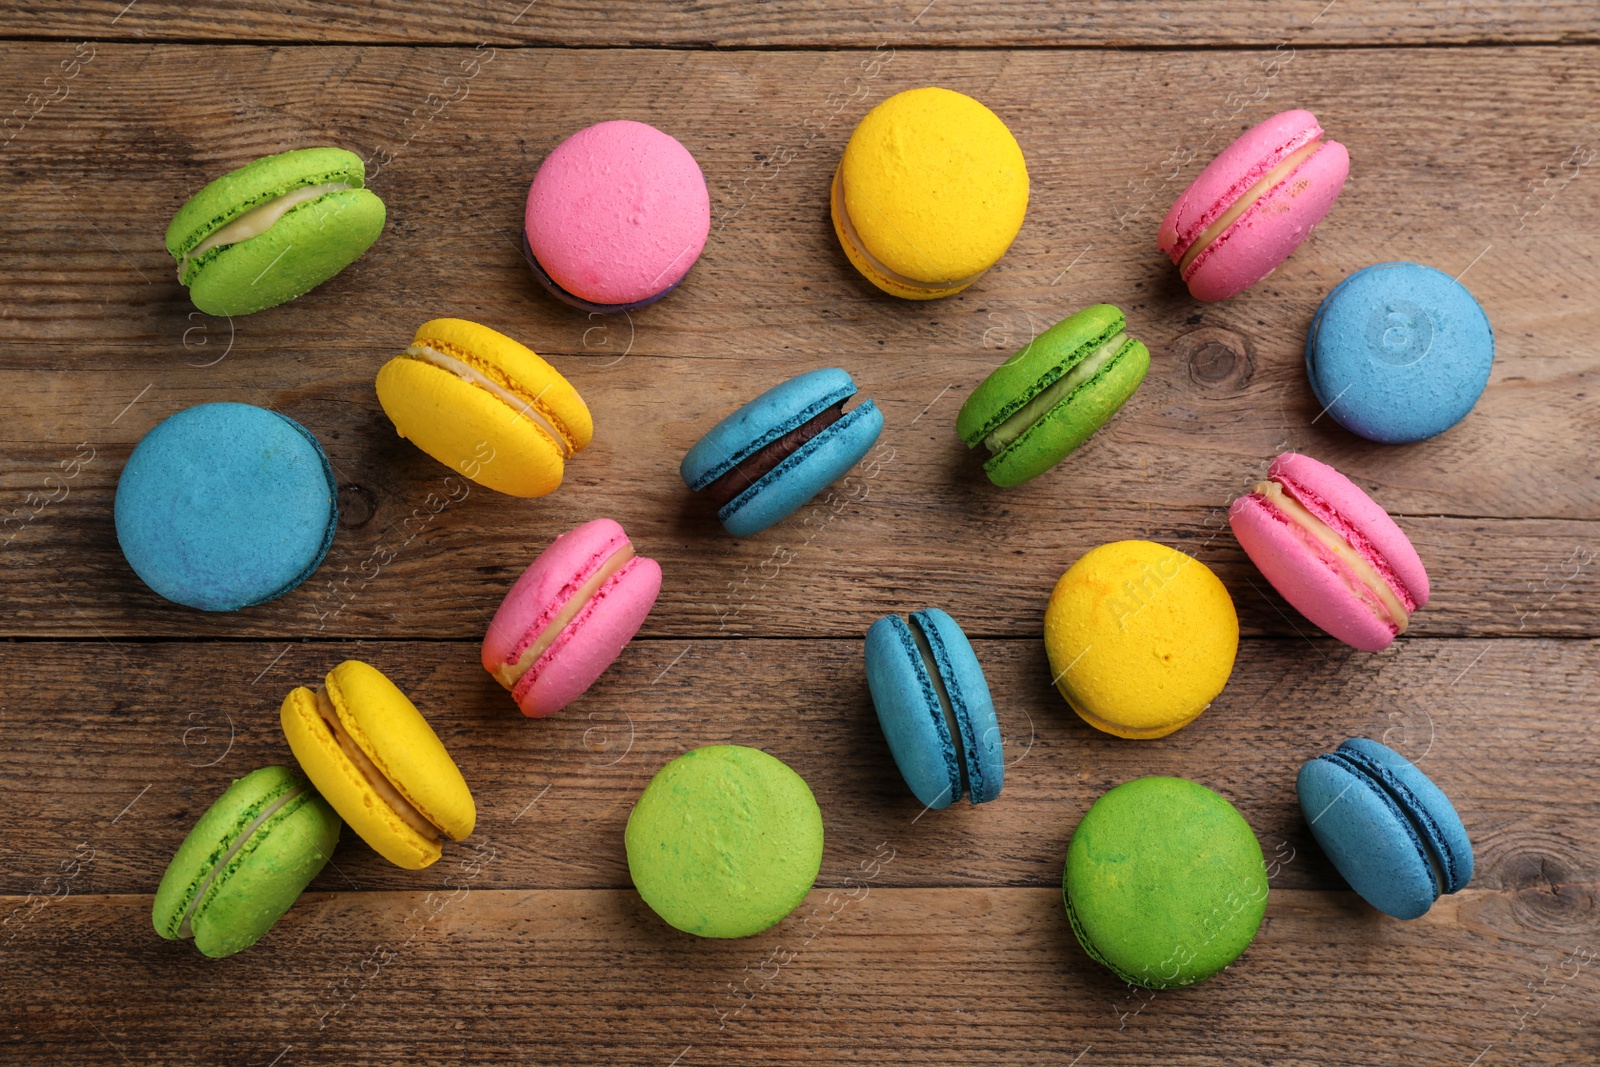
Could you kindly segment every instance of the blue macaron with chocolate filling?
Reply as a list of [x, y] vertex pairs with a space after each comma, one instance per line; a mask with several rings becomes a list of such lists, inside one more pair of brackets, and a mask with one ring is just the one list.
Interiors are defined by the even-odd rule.
[[909, 622], [897, 614], [882, 617], [869, 628], [864, 646], [868, 685], [882, 730], [901, 774], [917, 798], [931, 809], [944, 809], [965, 794], [973, 804], [988, 802], [1000, 794], [1004, 776], [1003, 742], [994, 705], [982, 668], [964, 632], [947, 613], [933, 607], [911, 614]]
[[1302, 766], [1296, 783], [1300, 804], [1317, 841], [1349, 885], [1373, 907], [1398, 919], [1413, 919], [1425, 914], [1440, 895], [1458, 892], [1470, 882], [1474, 868], [1471, 842], [1449, 798], [1419, 769], [1393, 749], [1369, 739], [1357, 738], [1344, 742], [1335, 752], [1315, 757]]
[[751, 536], [789, 516], [860, 461], [877, 440], [883, 426], [883, 416], [871, 399], [864, 399], [846, 413], [842, 407], [858, 390], [850, 375], [842, 369], [822, 369], [799, 375], [761, 394], [718, 423], [688, 451], [679, 468], [685, 485], [710, 499], [725, 530], [736, 536]]

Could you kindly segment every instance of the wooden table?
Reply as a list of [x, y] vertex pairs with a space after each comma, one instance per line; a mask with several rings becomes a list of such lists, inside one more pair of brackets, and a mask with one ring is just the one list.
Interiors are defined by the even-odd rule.
[[[0, 217], [0, 511], [6, 512], [0, 701], [3, 1060], [27, 1064], [736, 1063], [1592, 1064], [1600, 1061], [1600, 803], [1597, 410], [1600, 15], [1588, 0], [1149, 5], [1138, 0], [910, 0], [904, 3], [273, 3], [6, 3]], [[456, 756], [479, 801], [478, 833], [422, 873], [394, 869], [347, 832], [333, 863], [261, 945], [220, 963], [152, 932], [150, 895], [178, 841], [231, 778], [291, 757], [277, 726], [281, 697], [350, 656], [374, 662], [410, 692]], [[120, 467], [144, 432], [182, 407], [225, 399], [270, 406], [314, 430], [342, 482], [340, 532], [322, 570], [288, 597], [234, 615], [207, 615], [165, 603], [138, 583], [117, 550], [110, 509]], [[1154, 994], [1123, 986], [1077, 948], [1058, 899], [1065, 845], [1085, 807], [1110, 786], [1147, 773], [1191, 776], [1229, 796], [1255, 827], [1274, 872], [1267, 922], [1242, 960], [1199, 988]], [[1023, 232], [1003, 262], [959, 298], [916, 305], [882, 296], [848, 268], [827, 222], [826, 185], [853, 124], [883, 96], [932, 82], [974, 94], [1004, 117], [1027, 153], [1033, 195]], [[1161, 741], [1122, 742], [1087, 728], [1052, 691], [1040, 637], [1043, 605], [1059, 573], [1096, 543], [1142, 536], [1182, 547], [1216, 569], [1235, 597], [1245, 634], [1231, 684], [1200, 721]], [[719, 741], [760, 745], [807, 777], [826, 817], [827, 849], [818, 886], [794, 917], [748, 941], [695, 940], [661, 924], [630, 888], [621, 835], [632, 801], [665, 760]], [[577, 127], [621, 116], [658, 124], [692, 149], [711, 186], [714, 237], [681, 291], [627, 318], [584, 317], [538, 291], [518, 250], [524, 192], [542, 156]], [[373, 374], [425, 318], [481, 319], [552, 357], [592, 405], [598, 434], [555, 495], [527, 502], [480, 490], [435, 512], [446, 470], [397, 437], [375, 401]], [[1465, 423], [1407, 448], [1367, 444], [1322, 418], [1301, 370], [1302, 336], [1322, 294], [1357, 267], [1406, 258], [1461, 276], [1487, 309], [1500, 347], [1489, 389]], [[390, 213], [385, 234], [364, 260], [294, 304], [232, 321], [193, 310], [161, 240], [176, 207], [208, 179], [273, 150], [328, 143], [358, 151]], [[1285, 448], [1337, 464], [1397, 516], [1430, 567], [1434, 599], [1391, 651], [1358, 654], [1319, 635], [1265, 585], [1226, 529], [1225, 508]], [[1157, 224], [1177, 191], [1242, 128], [1296, 105], [1313, 109], [1353, 157], [1352, 179], [1322, 229], [1264, 284], [1218, 306], [1191, 301], [1154, 245]], [[476, 662], [485, 621], [526, 561], [560, 531], [599, 514], [618, 518], [667, 576], [642, 635], [582, 701], [547, 721], [525, 720]], [[1298, 765], [1354, 734], [1381, 738], [1419, 760], [1456, 801], [1477, 847], [1473, 884], [1412, 923], [1384, 918], [1351, 894], [1311, 839], [1293, 793]], [[887, 415], [881, 447], [853, 485], [758, 537], [732, 540], [677, 479], [678, 459], [714, 420], [782, 377], [844, 365]], [[1068, 463], [1023, 489], [995, 490], [952, 430], [959, 403], [996, 362], [1068, 312], [1099, 300], [1119, 304], [1154, 356], [1150, 377], [1116, 420]], [[894, 771], [863, 685], [861, 635], [879, 614], [942, 605], [972, 634], [997, 699], [1012, 764], [998, 801], [924, 816]]]

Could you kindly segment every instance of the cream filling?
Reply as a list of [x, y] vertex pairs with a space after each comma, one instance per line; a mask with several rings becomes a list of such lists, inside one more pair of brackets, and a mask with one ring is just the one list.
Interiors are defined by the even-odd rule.
[[897, 284], [920, 292], [931, 293], [942, 293], [948, 290], [968, 285], [986, 273], [987, 268], [963, 279], [931, 282], [913, 279], [892, 270], [875, 257], [866, 247], [856, 230], [845, 203], [841, 168], [833, 183], [831, 196], [835, 215], [851, 247], [877, 271]]
[[958, 772], [958, 786], [956, 796], [951, 799], [958, 799], [967, 788], [964, 744], [952, 703], [928, 640], [920, 625], [913, 618], [910, 628], [916, 646], [928, 675], [932, 681], [954, 747]]
[[302, 782], [292, 787], [266, 807], [239, 835], [228, 851], [218, 860], [195, 891], [182, 917], [178, 930], [179, 938], [193, 938], [192, 921], [199, 904], [215, 880], [262, 826], [288, 803], [302, 794], [307, 788], [306, 783]]
[[324, 690], [319, 688], [314, 694], [318, 712], [331, 731], [341, 749], [384, 802], [407, 824], [429, 841], [439, 841], [440, 830], [407, 801], [361, 749], [345, 730], [331, 701]]
[[466, 362], [420, 343], [414, 343], [405, 350], [405, 355], [432, 364], [470, 383], [485, 389], [498, 396], [515, 410], [516, 414], [528, 416], [555, 444], [563, 460], [569, 459], [572, 453], [565, 436], [537, 410], [536, 400], [527, 401], [508, 390]]
[[177, 268], [180, 280], [191, 262], [215, 248], [238, 243], [265, 233], [288, 211], [301, 204], [332, 192], [349, 190], [351, 185], [342, 181], [295, 189], [243, 214], [218, 230], [184, 254]]
[[1382, 606], [1386, 621], [1395, 626], [1398, 634], [1404, 632], [1408, 623], [1408, 614], [1402, 602], [1382, 576], [1347, 540], [1307, 510], [1301, 503], [1285, 492], [1281, 484], [1274, 481], [1265, 481], [1255, 485], [1252, 491], [1265, 499], [1292, 522], [1318, 541], [1343, 562], [1360, 582]]
[[991, 453], [997, 453], [1007, 447], [1039, 421], [1061, 401], [1100, 371], [1129, 339], [1125, 331], [1120, 332], [1058, 379], [1003, 422], [984, 439], [984, 443]]
[[625, 544], [614, 552], [589, 579], [582, 584], [552, 618], [535, 640], [513, 663], [501, 665], [492, 673], [506, 690], [511, 690], [552, 644], [563, 630], [595, 595], [601, 586], [635, 557], [632, 544]]
[[1254, 184], [1218, 218], [1212, 222], [1190, 246], [1180, 261], [1180, 273], [1185, 273], [1196, 258], [1222, 233], [1268, 192], [1283, 181], [1301, 164], [1321, 147], [1320, 135], [1284, 159]]

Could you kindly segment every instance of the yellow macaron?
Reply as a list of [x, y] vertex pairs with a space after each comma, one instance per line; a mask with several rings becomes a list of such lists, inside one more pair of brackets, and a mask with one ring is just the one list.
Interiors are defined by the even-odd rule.
[[1088, 724], [1124, 738], [1157, 738], [1191, 723], [1222, 690], [1231, 673], [1238, 648], [1238, 621], [1231, 597], [1217, 576], [1199, 561], [1176, 549], [1140, 539], [1105, 544], [1084, 555], [1058, 580], [1045, 613], [1044, 635], [1054, 683], [1071, 706]]
[[576, 390], [556, 369], [525, 346], [489, 328], [466, 320], [447, 318], [426, 322], [417, 332], [411, 346], [381, 367], [375, 384], [380, 403], [399, 433], [431, 456], [486, 487], [518, 497], [538, 497], [560, 486], [566, 460], [589, 444], [593, 433], [592, 415]]
[[439, 860], [442, 834], [458, 841], [470, 835], [475, 825], [475, 806], [470, 790], [439, 738], [409, 699], [379, 670], [361, 661], [348, 660], [334, 668], [316, 692], [301, 686], [286, 696], [281, 708], [281, 723], [296, 760], [324, 798], [373, 849], [401, 868], [421, 869]]
[[856, 126], [832, 181], [831, 210], [834, 227], [846, 255], [861, 274], [883, 291], [908, 299], [931, 299], [961, 292], [1003, 256], [1021, 227], [1028, 201], [1028, 177], [1022, 151], [1006, 125], [984, 105], [963, 94], [934, 86], [901, 92], [880, 103]]

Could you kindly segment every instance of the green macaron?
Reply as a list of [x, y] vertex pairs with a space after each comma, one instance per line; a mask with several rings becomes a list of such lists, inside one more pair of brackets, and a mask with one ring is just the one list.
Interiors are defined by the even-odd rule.
[[378, 237], [385, 220], [384, 202], [364, 187], [365, 172], [362, 158], [344, 149], [320, 147], [283, 152], [260, 159], [209, 183], [182, 206], [167, 229], [166, 248], [178, 263], [178, 277], [198, 309], [211, 315], [241, 315], [276, 306], [308, 292], [359, 258]]
[[157, 932], [167, 939], [193, 938], [199, 950], [209, 957], [228, 957], [262, 938], [327, 863], [343, 826], [339, 817], [310, 784], [284, 767], [268, 766], [235, 781], [198, 821], [172, 859], [155, 894], [151, 918]]
[[753, 935], [778, 923], [798, 906], [815, 883], [823, 853], [823, 828], [819, 808], [806, 782], [783, 762], [761, 751], [743, 746], [710, 746], [686, 752], [663, 767], [644, 790], [629, 817], [624, 837], [631, 877], [642, 898], [668, 925], [703, 937], [730, 938]]
[[1145, 988], [1164, 989], [1198, 983], [1225, 968], [1248, 948], [1264, 916], [1269, 891], [1261, 845], [1246, 821], [1227, 800], [1198, 783], [1176, 778], [1147, 776], [1113, 788], [1097, 800], [1073, 832], [1063, 876], [1064, 903], [1072, 928], [1088, 955], [1128, 982]]
[[1149, 370], [1150, 354], [1145, 345], [1127, 335], [1124, 314], [1115, 306], [1099, 303], [1079, 311], [1041, 333], [996, 369], [967, 399], [957, 417], [957, 432], [970, 449], [983, 444], [991, 454], [984, 467], [992, 483], [1004, 487], [1017, 486], [1051, 469], [1107, 422], [1134, 392]]

